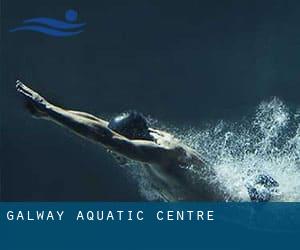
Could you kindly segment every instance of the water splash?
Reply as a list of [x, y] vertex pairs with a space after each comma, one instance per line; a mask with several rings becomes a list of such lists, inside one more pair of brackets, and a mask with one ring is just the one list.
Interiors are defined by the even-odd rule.
[[[177, 129], [172, 132], [186, 144], [200, 152], [203, 156], [214, 168], [216, 172], [219, 185], [219, 190], [225, 194], [230, 200], [243, 201], [249, 201], [249, 197], [245, 186], [255, 178], [259, 173], [266, 173], [273, 177], [280, 184], [279, 193], [274, 198], [275, 201], [300, 201], [300, 111], [292, 112], [279, 98], [274, 98], [269, 101], [262, 102], [250, 118], [245, 118], [238, 122], [231, 122], [221, 121], [217, 123], [208, 125], [206, 129], [199, 130], [195, 129], [183, 130]], [[129, 164], [131, 173], [137, 181], [141, 192], [146, 198], [151, 200], [161, 198], [161, 191], [151, 184], [151, 178], [144, 168], [134, 166], [134, 164]], [[198, 179], [204, 178], [200, 173], [191, 168], [189, 169], [194, 182]], [[209, 181], [217, 181], [209, 178], [205, 177]]]

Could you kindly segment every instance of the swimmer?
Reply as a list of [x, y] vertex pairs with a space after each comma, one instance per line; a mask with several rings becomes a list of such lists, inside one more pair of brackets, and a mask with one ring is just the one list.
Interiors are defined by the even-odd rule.
[[[83, 112], [65, 109], [51, 104], [47, 100], [18, 80], [16, 86], [17, 91], [25, 98], [28, 109], [34, 117], [52, 121], [66, 127], [77, 134], [87, 139], [103, 145], [107, 149], [111, 152], [129, 160], [133, 160], [142, 163], [140, 167], [145, 167], [152, 177], [154, 185], [160, 190], [162, 199], [167, 201], [186, 200], [223, 201], [231, 199], [225, 193], [219, 189], [215, 171], [201, 156], [198, 152], [184, 144], [167, 132], [149, 127], [147, 119], [141, 114], [137, 112], [127, 112], [123, 113], [109, 121], [107, 121], [93, 115]], [[209, 177], [197, 181], [193, 181], [188, 170], [190, 166], [196, 167], [202, 174]]]

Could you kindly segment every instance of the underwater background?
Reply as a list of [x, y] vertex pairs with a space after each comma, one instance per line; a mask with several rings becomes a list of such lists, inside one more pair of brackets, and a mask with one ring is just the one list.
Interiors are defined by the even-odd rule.
[[[129, 171], [123, 168], [101, 147], [84, 140], [46, 121], [39, 121], [31, 118], [24, 109], [22, 102], [15, 90], [15, 80], [20, 79], [54, 103], [67, 108], [89, 112], [107, 119], [122, 111], [135, 109], [149, 116], [155, 121], [154, 125], [175, 133], [182, 140], [199, 151], [216, 168], [224, 190], [237, 200], [247, 200], [247, 194], [244, 184], [251, 173], [259, 171], [270, 173], [281, 185], [279, 201], [300, 201], [299, 164], [300, 130], [299, 125], [300, 113], [300, 31], [299, 2], [278, 0], [252, 1], [127, 1], [68, 1], [64, 0], [42, 1], [2, 0], [1, 5], [1, 151], [1, 200], [9, 201], [36, 200], [40, 201], [79, 200], [132, 201], [151, 200], [157, 198], [140, 169], [133, 166]], [[84, 29], [80, 34], [68, 37], [54, 37], [31, 31], [8, 32], [30, 18], [45, 17], [64, 20], [66, 10], [76, 10], [78, 23], [85, 23]]]

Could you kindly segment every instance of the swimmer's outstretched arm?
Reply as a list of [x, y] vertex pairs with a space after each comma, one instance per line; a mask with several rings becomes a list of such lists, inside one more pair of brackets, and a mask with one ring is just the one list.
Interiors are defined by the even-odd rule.
[[139, 140], [130, 140], [121, 135], [118, 134], [108, 128], [108, 122], [92, 115], [87, 113], [76, 111], [67, 110], [54, 105], [19, 81], [17, 81], [16, 90], [24, 96], [27, 101], [38, 115], [37, 117], [53, 121], [68, 128], [83, 137], [91, 140], [100, 143], [111, 150], [121, 154], [131, 159], [149, 163], [155, 163], [160, 164], [169, 159], [172, 154], [172, 149], [162, 147], [151, 141]]

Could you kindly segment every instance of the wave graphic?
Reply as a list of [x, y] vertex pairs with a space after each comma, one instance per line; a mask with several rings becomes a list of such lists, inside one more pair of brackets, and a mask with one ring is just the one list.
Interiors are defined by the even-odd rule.
[[70, 32], [56, 30], [41, 26], [37, 26], [31, 25], [33, 26], [25, 26], [16, 28], [10, 31], [12, 32], [25, 30], [38, 32], [46, 34], [51, 36], [62, 37], [71, 36], [76, 35], [84, 31], [82, 30]]
[[[188, 170], [190, 174], [191, 181], [200, 183], [204, 179], [208, 182], [219, 183], [219, 191], [223, 193], [229, 200], [240, 201], [250, 201], [246, 186], [246, 184], [252, 181], [258, 174], [263, 173], [270, 175], [279, 183], [279, 191], [273, 201], [293, 202], [300, 201], [300, 108], [290, 107], [276, 97], [270, 100], [262, 102], [251, 115], [235, 122], [226, 121], [224, 120], [205, 125], [205, 129], [189, 129], [171, 128], [167, 129], [186, 144], [198, 151], [204, 158], [208, 162], [213, 166], [217, 174], [217, 180], [208, 176], [204, 177], [198, 168], [191, 166]], [[160, 189], [152, 185], [151, 178], [144, 168], [135, 163], [130, 166], [130, 175], [137, 181], [141, 194], [146, 198], [150, 200], [162, 199], [163, 195]], [[165, 130], [165, 125], [161, 127]]]
[[87, 24], [83, 23], [71, 23], [77, 20], [77, 12], [73, 10], [67, 10], [65, 14], [65, 17], [66, 21], [63, 21], [51, 18], [41, 17], [24, 20], [23, 23], [25, 25], [11, 29], [10, 32], [25, 31], [32, 31], [41, 33], [52, 36], [58, 37], [62, 37], [73, 36], [78, 34], [84, 31], [82, 28]]
[[49, 18], [39, 17], [41, 18], [36, 18], [25, 20], [24, 19], [23, 23], [35, 23], [40, 24], [47, 25], [52, 28], [63, 29], [73, 29], [82, 27], [86, 24], [84, 23], [74, 24], [65, 22], [63, 21], [58, 20]]

